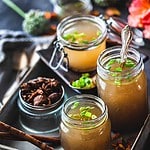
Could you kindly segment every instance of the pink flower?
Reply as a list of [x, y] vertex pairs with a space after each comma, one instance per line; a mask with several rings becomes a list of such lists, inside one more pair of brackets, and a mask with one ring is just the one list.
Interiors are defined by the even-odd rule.
[[132, 0], [132, 1], [129, 7], [129, 10], [128, 23], [130, 26], [143, 28], [144, 29], [143, 34], [144, 32], [144, 37], [150, 39], [150, 0]]

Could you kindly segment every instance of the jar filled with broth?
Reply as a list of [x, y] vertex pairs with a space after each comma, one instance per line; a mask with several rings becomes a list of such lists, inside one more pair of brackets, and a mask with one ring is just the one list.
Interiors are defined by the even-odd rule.
[[148, 111], [147, 82], [146, 75], [144, 71], [144, 65], [142, 61], [142, 59], [139, 53], [139, 52], [132, 48], [129, 48], [127, 56], [127, 59], [123, 67], [119, 64], [121, 64], [120, 54], [121, 48], [122, 47], [119, 46], [106, 49], [99, 57], [97, 63], [97, 87], [99, 96], [102, 98], [108, 107], [109, 111], [110, 118], [112, 125], [112, 129], [115, 131], [126, 131], [124, 130], [132, 131], [130, 130], [136, 129], [142, 125], [147, 115]]
[[110, 140], [111, 126], [110, 121], [108, 117], [107, 107], [103, 101], [98, 97], [91, 95], [87, 94], [83, 94], [81, 95], [77, 95], [73, 96], [66, 101], [62, 110], [62, 114], [60, 128], [61, 141], [62, 147], [66, 150], [80, 150], [78, 149], [87, 150], [100, 150], [98, 149], [104, 150], [108, 150], [110, 147]]
[[61, 19], [71, 15], [80, 14], [90, 14], [90, 13], [93, 8], [91, 1], [92, 0], [54, 0], [52, 1], [54, 8], [53, 6], [54, 10], [54, 11], [60, 18]]
[[[66, 56], [68, 61], [68, 68], [74, 71], [79, 72], [83, 72], [92, 71], [96, 69], [96, 65], [97, 59], [99, 55], [106, 47], [106, 36], [107, 32], [106, 25], [104, 21], [98, 17], [97, 17], [90, 15], [74, 15], [76, 16], [71, 16], [66, 18], [60, 22], [57, 28], [57, 44], [60, 46], [55, 46], [60, 48], [56, 49], [56, 53], [59, 51], [66, 53], [63, 55]], [[55, 55], [55, 52], [52, 54]], [[54, 68], [53, 66], [50, 67]]]

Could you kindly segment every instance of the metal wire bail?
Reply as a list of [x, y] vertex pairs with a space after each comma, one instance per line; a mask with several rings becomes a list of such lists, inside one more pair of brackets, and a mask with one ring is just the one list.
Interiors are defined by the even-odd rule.
[[[61, 41], [56, 40], [54, 43], [55, 47], [50, 60], [49, 64], [52, 69], [56, 70], [60, 67], [65, 71], [67, 72], [68, 71], [68, 67], [69, 63], [67, 55], [64, 50], [64, 46], [59, 42]], [[55, 57], [56, 58], [58, 53], [60, 53], [60, 59], [57, 61], [55, 61]]]

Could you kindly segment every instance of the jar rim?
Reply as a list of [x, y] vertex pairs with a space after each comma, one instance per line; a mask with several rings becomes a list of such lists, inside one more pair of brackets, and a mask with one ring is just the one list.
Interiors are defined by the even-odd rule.
[[[92, 5], [90, 4], [91, 2], [90, 0], [86, 0], [86, 1], [85, 0], [81, 0], [77, 2], [81, 2], [84, 3], [84, 7], [83, 7], [85, 11], [87, 9], [87, 7], [91, 7], [92, 8]], [[54, 3], [56, 5], [56, 7], [59, 7], [60, 8], [62, 7], [62, 5], [65, 5], [57, 0], [56, 0], [56, 2]], [[58, 2], [57, 1], [58, 1]], [[57, 2], [57, 3], [56, 2]], [[65, 3], [66, 4], [66, 3]], [[68, 3], [67, 3], [68, 4]], [[90, 6], [89, 6], [90, 5]], [[64, 9], [65, 9], [65, 8]]]
[[45, 111], [50, 109], [53, 110], [56, 108], [56, 109], [63, 103], [64, 93], [65, 95], [64, 88], [61, 84], [62, 93], [61, 97], [58, 99], [60, 100], [58, 100], [54, 103], [50, 105], [40, 106], [35, 106], [28, 103], [24, 100], [23, 99], [21, 93], [21, 88], [19, 91], [19, 98], [21, 103], [28, 109], [35, 111]]
[[[75, 95], [71, 97], [67, 100], [64, 102], [64, 106], [62, 110], [62, 121], [64, 118], [65, 122], [64, 123], [66, 122], [74, 126], [80, 126], [82, 128], [86, 128], [91, 127], [91, 122], [93, 126], [94, 125], [96, 125], [93, 127], [97, 127], [96, 126], [97, 125], [101, 124], [106, 120], [103, 118], [108, 117], [108, 110], [106, 105], [102, 99], [101, 98], [94, 95], [88, 94], [82, 94], [80, 95]], [[97, 118], [90, 120], [86, 121], [82, 121], [80, 120], [74, 119], [68, 116], [67, 112], [67, 108], [73, 104], [73, 103], [78, 101], [79, 102], [83, 102], [82, 100], [84, 99], [84, 103], [87, 102], [91, 102], [95, 104], [102, 112]], [[102, 122], [100, 121], [103, 120]]]
[[[83, 50], [88, 49], [89, 51], [92, 46], [96, 46], [104, 41], [106, 37], [107, 33], [107, 28], [105, 22], [100, 18], [95, 16], [89, 15], [76, 14], [76, 15], [69, 16], [65, 18], [58, 24], [57, 29], [57, 40], [62, 43], [64, 47], [67, 47], [74, 50], [81, 50], [79, 51]], [[66, 25], [68, 25], [72, 23], [72, 22], [76, 22], [79, 21], [88, 21], [93, 23], [94, 24], [98, 25], [99, 29], [101, 30], [102, 34], [97, 37], [98, 38], [94, 40], [89, 42], [88, 44], [81, 44], [71, 43], [68, 41], [62, 38], [62, 34], [64, 31], [66, 27]]]
[[[104, 65], [107, 62], [111, 59], [113, 59], [110, 57], [116, 58], [120, 58], [120, 52], [122, 47], [120, 46], [115, 46], [108, 48], [103, 51], [99, 56], [97, 60], [97, 71], [98, 75], [102, 76], [106, 76], [106, 74], [114, 73], [116, 71], [111, 71], [105, 68]], [[122, 73], [121, 77], [123, 78], [129, 75], [129, 72], [131, 76], [134, 76], [138, 74], [141, 70], [142, 69], [144, 68], [143, 62], [139, 52], [135, 49], [131, 47], [129, 47], [128, 54], [127, 53], [127, 58], [133, 59], [136, 62], [135, 67], [128, 69], [128, 71], [122, 72]]]

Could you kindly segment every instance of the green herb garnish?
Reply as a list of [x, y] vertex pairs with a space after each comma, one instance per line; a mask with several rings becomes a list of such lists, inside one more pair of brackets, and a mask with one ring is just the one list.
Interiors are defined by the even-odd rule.
[[119, 86], [120, 84], [121, 86], [121, 79], [115, 79], [114, 83]]
[[75, 109], [79, 106], [79, 102], [76, 102], [72, 105], [71, 109]]
[[71, 109], [77, 109], [76, 113], [72, 114], [74, 113], [69, 114], [68, 116], [74, 119], [81, 120], [85, 121], [88, 120], [96, 119], [98, 117], [96, 115], [92, 113], [92, 110], [96, 107], [84, 106], [79, 107], [80, 105], [80, 103], [79, 102], [75, 102], [71, 107]]
[[96, 36], [100, 36], [102, 33], [99, 29], [96, 34], [98, 35]]
[[125, 67], [129, 67], [130, 68], [135, 67], [135, 62], [129, 59], [127, 59], [125, 63]]
[[89, 73], [84, 73], [86, 74], [82, 74], [82, 76], [78, 79], [72, 82], [72, 86], [79, 89], [89, 89], [95, 87], [95, 84], [93, 82], [92, 78], [91, 78]]
[[64, 40], [74, 43], [84, 44], [88, 44], [92, 41], [94, 41], [97, 37], [101, 35], [101, 31], [99, 29], [96, 33], [96, 37], [94, 37], [90, 40], [85, 39], [86, 36], [87, 38], [87, 35], [85, 33], [81, 32], [80, 33], [77, 31], [75, 31], [71, 33], [64, 33], [62, 37], [63, 37]]
[[[110, 75], [115, 78], [114, 84], [115, 83], [117, 85], [121, 85], [121, 80], [122, 82], [121, 77], [121, 72], [122, 74], [123, 70], [127, 70], [131, 68], [135, 67], [135, 65], [136, 65], [134, 61], [130, 59], [127, 59], [123, 67], [121, 65], [121, 59], [119, 58], [115, 58], [117, 59], [111, 59], [106, 63], [105, 68], [108, 70], [110, 70]], [[130, 80], [129, 79], [131, 78], [130, 74], [129, 74], [126, 79]]]
[[[81, 43], [86, 40], [83, 40], [83, 37], [87, 36], [84, 34], [86, 33], [80, 33], [76, 31], [72, 33], [67, 33], [63, 35], [63, 38], [67, 41], [75, 43]], [[87, 42], [88, 41], [86, 41], [86, 42]]]
[[[117, 59], [111, 59], [106, 63], [105, 68], [109, 70], [111, 69], [114, 64], [117, 64], [119, 67], [117, 67], [112, 71], [121, 72], [123, 71], [123, 69], [121, 66], [120, 68], [121, 61], [118, 57]], [[135, 62], [133, 60], [129, 59], [127, 59], [124, 65], [126, 68], [131, 68], [135, 67]]]
[[118, 72], [122, 72], [122, 67], [119, 67], [115, 68], [115, 71]]

